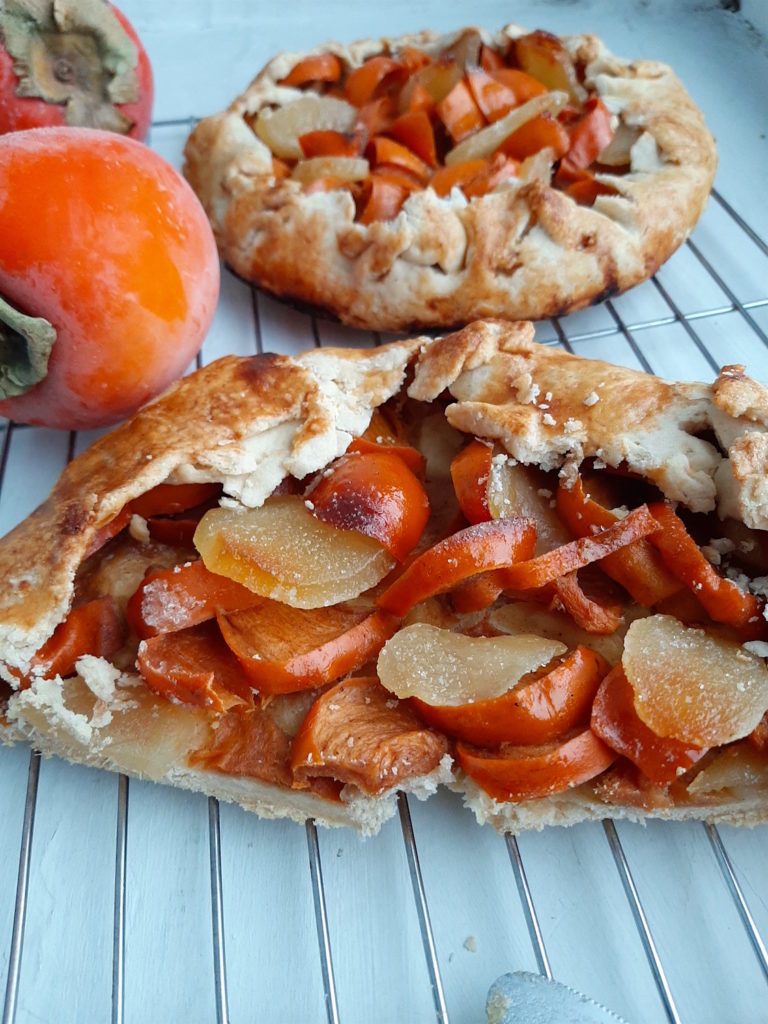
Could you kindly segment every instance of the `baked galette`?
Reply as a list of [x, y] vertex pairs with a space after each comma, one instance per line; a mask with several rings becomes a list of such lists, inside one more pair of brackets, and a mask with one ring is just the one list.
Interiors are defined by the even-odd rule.
[[696, 818], [746, 824], [768, 821], [768, 627], [765, 598], [768, 587], [768, 389], [728, 366], [714, 384], [672, 383], [533, 343], [531, 324], [483, 321], [436, 340], [420, 338], [363, 351], [320, 349], [299, 357], [225, 358], [188, 377], [68, 465], [48, 500], [0, 543], [0, 657], [4, 686], [0, 737], [9, 742], [26, 739], [42, 751], [215, 795], [258, 812], [376, 831], [402, 789], [426, 798], [440, 784], [459, 790], [480, 820], [511, 830], [604, 817]]
[[448, 328], [482, 317], [536, 319], [574, 311], [648, 278], [688, 236], [703, 210], [715, 173], [717, 151], [700, 113], [671, 69], [659, 62], [620, 60], [594, 35], [559, 37], [510, 25], [494, 34], [472, 28], [446, 35], [425, 32], [401, 38], [325, 44], [306, 54], [286, 53], [275, 57], [226, 111], [200, 121], [187, 142], [185, 172], [209, 215], [223, 259], [236, 273], [275, 295], [323, 310], [347, 323], [371, 329]]

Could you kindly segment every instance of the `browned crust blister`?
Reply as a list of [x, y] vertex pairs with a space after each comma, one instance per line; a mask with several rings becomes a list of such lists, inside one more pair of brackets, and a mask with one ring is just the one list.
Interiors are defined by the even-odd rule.
[[[701, 114], [669, 66], [651, 61], [627, 61], [612, 55], [595, 35], [578, 35], [561, 40], [584, 71], [587, 92], [599, 95], [621, 123], [641, 132], [627, 174], [597, 174], [618, 193], [598, 197], [593, 207], [582, 206], [550, 184], [551, 164], [545, 155], [491, 194], [467, 201], [457, 192], [442, 200], [430, 189], [411, 195], [395, 220], [364, 225], [355, 222], [355, 202], [345, 190], [305, 194], [298, 182], [274, 180], [270, 153], [248, 124], [262, 107], [287, 104], [301, 92], [277, 84], [305, 54], [282, 54], [272, 60], [226, 111], [200, 121], [187, 142], [185, 172], [208, 213], [223, 258], [240, 276], [279, 296], [318, 307], [350, 324], [382, 331], [455, 326], [482, 317], [536, 319], [574, 311], [646, 280], [683, 243], [703, 211], [716, 170], [716, 147]], [[407, 43], [437, 53], [459, 36], [426, 32], [398, 39], [368, 40], [347, 46], [328, 42], [310, 52], [335, 54], [351, 69], [372, 55]], [[512, 24], [484, 40], [502, 45], [525, 32]]]
[[[0, 542], [0, 572], [8, 584], [0, 593], [0, 671], [9, 682], [64, 617], [73, 599], [75, 574], [95, 533], [131, 500], [162, 481], [212, 480], [222, 482], [226, 493], [246, 505], [259, 506], [286, 475], [301, 477], [325, 467], [366, 429], [373, 409], [406, 387], [412, 400], [428, 403], [451, 394], [444, 415], [457, 430], [494, 440], [518, 460], [568, 473], [587, 457], [651, 478], [666, 496], [697, 511], [724, 510], [756, 529], [768, 529], [767, 463], [749, 458], [768, 438], [768, 389], [746, 377], [741, 367], [727, 367], [714, 384], [675, 383], [533, 343], [531, 324], [485, 321], [435, 341], [424, 337], [368, 350], [318, 349], [299, 357], [225, 358], [186, 378], [70, 464], [45, 503]], [[0, 736], [4, 741], [28, 740], [46, 753], [210, 793], [268, 816], [306, 817], [374, 832], [395, 807], [390, 794], [382, 801], [347, 790], [342, 805], [254, 780], [191, 769], [186, 758], [211, 727], [207, 712], [175, 705], [151, 694], [134, 672], [121, 673], [100, 659], [87, 659], [74, 680], [41, 680], [11, 697]], [[454, 781], [480, 820], [515, 830], [606, 816], [642, 819], [646, 811], [628, 803], [605, 803], [583, 788], [547, 800], [498, 805], [465, 779]], [[653, 815], [752, 824], [768, 820], [768, 765], [742, 793], [657, 809]], [[422, 796], [451, 780], [447, 762], [431, 777], [416, 782]]]

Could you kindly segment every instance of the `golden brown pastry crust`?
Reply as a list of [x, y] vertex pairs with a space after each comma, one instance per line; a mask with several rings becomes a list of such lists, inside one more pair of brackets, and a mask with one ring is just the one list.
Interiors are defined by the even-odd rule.
[[[667, 496], [702, 512], [723, 501], [744, 508], [759, 529], [768, 529], [767, 464], [739, 462], [746, 446], [759, 447], [767, 436], [768, 406], [765, 390], [745, 376], [741, 367], [728, 367], [714, 385], [673, 383], [534, 343], [531, 324], [485, 321], [438, 340], [422, 338], [364, 351], [319, 349], [300, 357], [224, 358], [182, 381], [79, 457], [65, 471], [45, 503], [0, 542], [0, 571], [9, 584], [0, 595], [0, 672], [15, 683], [10, 667], [23, 667], [66, 614], [73, 597], [75, 574], [96, 531], [128, 502], [164, 480], [216, 480], [247, 504], [260, 505], [285, 475], [303, 476], [323, 467], [366, 428], [372, 410], [406, 385], [411, 398], [428, 403], [448, 390], [453, 397], [444, 414], [457, 429], [497, 440], [516, 459], [568, 472], [587, 456], [628, 468], [654, 480]], [[135, 674], [122, 674], [101, 659], [85, 658], [78, 665], [80, 676], [66, 682], [41, 680], [11, 697], [0, 739], [29, 741], [45, 752], [233, 799], [258, 813], [303, 818], [310, 814], [328, 824], [347, 824], [374, 832], [395, 806], [390, 796], [382, 802], [348, 792], [341, 806], [260, 782], [190, 769], [185, 760], [210, 724], [200, 710], [174, 705], [149, 693]], [[466, 780], [458, 780], [477, 816], [499, 827], [518, 829], [604, 816], [639, 818], [646, 812], [634, 805], [606, 804], [583, 788], [550, 800], [518, 805], [497, 805]], [[767, 767], [745, 796], [726, 795], [652, 813], [665, 817], [696, 817], [750, 824], [768, 820]], [[422, 796], [450, 778], [447, 762], [431, 777], [416, 781]], [[705, 437], [716, 434], [723, 451]]]
[[[200, 121], [187, 142], [185, 172], [209, 215], [223, 258], [240, 276], [279, 296], [309, 304], [354, 325], [383, 330], [452, 326], [489, 316], [536, 319], [577, 310], [647, 279], [687, 237], [704, 209], [717, 165], [715, 145], [700, 113], [669, 66], [650, 61], [631, 62], [613, 56], [595, 35], [563, 37], [564, 45], [583, 70], [586, 90], [600, 96], [621, 123], [640, 132], [628, 174], [597, 174], [619, 194], [599, 196], [593, 207], [582, 206], [550, 185], [550, 162], [544, 154], [525, 162], [520, 178], [468, 203], [458, 191], [442, 200], [430, 189], [412, 194], [395, 220], [364, 225], [354, 222], [355, 203], [345, 190], [305, 194], [298, 182], [273, 179], [271, 155], [246, 122], [265, 105], [283, 105], [299, 95], [299, 90], [276, 85], [305, 54], [282, 54], [273, 59], [226, 111]], [[397, 39], [367, 40], [346, 46], [328, 42], [309, 52], [336, 54], [350, 68], [386, 48], [410, 45], [437, 53], [461, 34], [442, 36], [425, 32]], [[510, 24], [494, 36], [481, 33], [487, 42], [505, 43], [526, 31]]]

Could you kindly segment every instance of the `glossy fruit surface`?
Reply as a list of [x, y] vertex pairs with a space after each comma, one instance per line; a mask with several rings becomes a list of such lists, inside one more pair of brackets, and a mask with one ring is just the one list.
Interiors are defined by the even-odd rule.
[[125, 417], [181, 375], [199, 350], [213, 316], [219, 290], [219, 264], [214, 239], [203, 210], [189, 186], [165, 160], [144, 145], [114, 133], [65, 127], [33, 129], [0, 137], [0, 330], [6, 339], [0, 371], [0, 413], [18, 421], [71, 429], [103, 426]]

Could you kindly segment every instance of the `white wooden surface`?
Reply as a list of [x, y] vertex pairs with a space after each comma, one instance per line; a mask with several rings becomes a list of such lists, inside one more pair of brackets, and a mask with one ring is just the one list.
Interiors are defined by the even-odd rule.
[[[110, 1020], [117, 778], [46, 760], [41, 766], [16, 1017], [17, 1024], [86, 1024]], [[768, 238], [766, 105], [749, 100], [768, 94], [766, 42], [739, 17], [710, 4], [544, 0], [503, 4], [480, 0], [468, 17], [493, 28], [508, 20], [559, 31], [596, 30], [617, 53], [670, 60], [706, 113], [721, 147], [717, 188], [763, 238]], [[468, 20], [466, 8], [449, 0], [381, 5], [297, 2], [267, 6], [242, 0], [127, 0], [122, 5], [148, 46], [158, 82], [152, 145], [178, 166], [187, 126], [178, 122], [211, 112], [227, 103], [271, 54], [333, 37], [349, 39], [424, 27], [454, 28]], [[131, 782], [128, 823], [125, 1008], [126, 1024], [216, 1021], [207, 800], [194, 795]], [[231, 1022], [323, 1022], [326, 1013], [304, 828], [259, 820], [233, 807], [220, 808], [228, 1002]], [[624, 825], [618, 828], [682, 1022], [716, 1024], [768, 1021], [768, 987], [701, 826], [652, 823], [646, 828]], [[365, 843], [345, 832], [323, 831], [319, 837], [341, 1021], [434, 1022], [435, 1016], [400, 827], [396, 819]], [[490, 981], [506, 970], [537, 968], [504, 840], [477, 825], [454, 796], [445, 793], [426, 804], [410, 803], [450, 1021], [480, 1021]], [[634, 1024], [667, 1019], [601, 826], [586, 826], [523, 836], [519, 844], [554, 975], [610, 1006]], [[642, 365], [615, 317], [620, 317], [654, 371], [672, 378], [711, 376], [711, 365], [680, 323], [647, 324], [676, 319], [659, 289], [650, 281], [614, 302], [560, 322], [575, 351], [633, 366]], [[716, 362], [746, 361], [755, 376], [768, 382], [768, 349], [686, 246], [657, 276], [684, 315], [703, 314], [689, 322]], [[763, 328], [768, 331], [768, 260], [714, 201], [694, 235], [694, 241]], [[0, 533], [9, 529], [41, 500], [67, 459], [68, 436], [26, 427], [12, 432], [0, 500]], [[7, 974], [29, 753], [0, 748], [0, 980]], [[720, 830], [757, 924], [768, 939], [768, 830]], [[254, 307], [250, 290], [225, 273], [221, 301], [202, 357], [255, 352]], [[256, 303], [264, 349], [295, 353], [315, 343], [310, 320], [260, 296]], [[371, 344], [371, 337], [321, 322], [316, 325], [322, 343]], [[555, 324], [538, 325], [540, 340], [557, 340]]]

